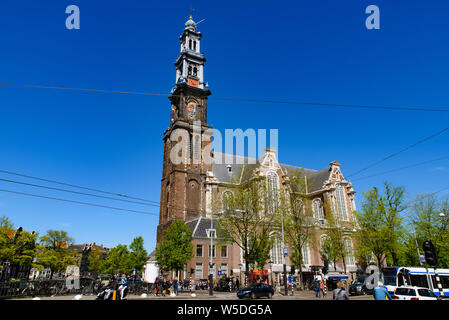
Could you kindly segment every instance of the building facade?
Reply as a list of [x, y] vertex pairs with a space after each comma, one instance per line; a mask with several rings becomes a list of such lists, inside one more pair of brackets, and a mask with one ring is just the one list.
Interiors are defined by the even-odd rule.
[[[211, 139], [207, 132], [212, 128], [207, 121], [207, 98], [211, 93], [204, 79], [204, 70], [205, 56], [200, 51], [200, 42], [202, 35], [197, 29], [196, 23], [190, 17], [180, 38], [180, 54], [175, 62], [176, 74], [176, 84], [170, 97], [171, 107], [170, 127], [163, 133], [164, 151], [161, 190], [159, 221], [157, 236], [157, 245], [163, 240], [163, 230], [176, 220], [184, 220], [193, 233], [194, 255], [180, 275], [182, 279], [206, 279], [211, 270], [215, 278], [222, 276], [230, 276], [237, 277], [245, 271], [241, 250], [236, 243], [223, 243], [223, 237], [219, 233], [214, 217], [226, 193], [233, 192], [234, 187], [250, 179], [253, 173], [260, 177], [266, 177], [277, 190], [290, 187], [288, 179], [289, 174], [299, 173], [309, 182], [303, 198], [305, 212], [316, 222], [317, 229], [308, 246], [304, 248], [304, 274], [312, 275], [323, 267], [324, 263], [320, 253], [329, 215], [335, 214], [340, 222], [355, 222], [355, 192], [351, 183], [344, 178], [340, 163], [336, 161], [330, 162], [328, 167], [317, 170], [279, 163], [274, 148], [267, 148], [262, 156], [256, 159], [220, 153], [211, 151]], [[266, 267], [270, 274], [270, 279], [280, 279], [284, 261], [283, 249], [280, 239], [275, 239], [271, 254], [271, 258]], [[346, 262], [348, 272], [356, 272], [356, 261], [353, 253], [354, 249], [353, 234], [355, 230], [345, 233], [345, 247], [349, 253]], [[187, 152], [183, 152], [177, 147], [180, 137], [187, 140]], [[331, 265], [330, 270], [343, 271], [342, 262], [335, 266]], [[173, 154], [187, 160], [180, 163], [174, 163]], [[285, 261], [289, 272], [291, 263], [287, 255]], [[212, 271], [209, 265], [211, 254], [213, 261]], [[212, 161], [206, 161], [209, 153]], [[238, 179], [231, 179], [237, 175]], [[330, 204], [329, 208], [323, 204]]]

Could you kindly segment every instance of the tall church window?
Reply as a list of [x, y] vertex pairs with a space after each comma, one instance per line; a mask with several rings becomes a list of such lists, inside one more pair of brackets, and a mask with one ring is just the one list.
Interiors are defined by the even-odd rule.
[[193, 41], [193, 50], [196, 51], [196, 45], [197, 45], [196, 41]]
[[192, 66], [188, 66], [188, 75], [192, 75]]
[[276, 237], [274, 242], [273, 247], [271, 251], [271, 255], [273, 263], [274, 264], [283, 264], [282, 253], [283, 255], [282, 246], [280, 239]]
[[277, 204], [278, 198], [278, 177], [276, 173], [274, 172], [270, 172], [267, 174], [268, 194], [269, 210], [273, 212]]
[[338, 218], [341, 220], [348, 220], [347, 209], [345, 198], [345, 193], [344, 188], [343, 186], [339, 184], [336, 189], [336, 196], [337, 212]]
[[187, 210], [190, 211], [197, 211], [199, 210], [200, 198], [199, 184], [194, 180], [190, 180], [188, 185], [187, 202]]
[[231, 209], [230, 206], [230, 202], [232, 199], [232, 193], [229, 191], [225, 191], [223, 194], [222, 199], [222, 203], [223, 211], [227, 211]]
[[189, 43], [189, 48], [191, 51], [192, 47], [192, 41], [190, 38]]
[[346, 265], [354, 265], [355, 263], [355, 261], [353, 253], [353, 249], [352, 240], [349, 238], [344, 239], [345, 253], [346, 258], [345, 261]]
[[304, 245], [303, 243], [302, 252], [304, 265], [308, 265], [310, 264], [309, 253], [309, 247], [307, 243], [305, 243]]
[[316, 219], [323, 220], [324, 218], [324, 214], [321, 200], [319, 199], [314, 199], [313, 202], [313, 210], [314, 216]]
[[193, 70], [193, 75], [196, 76], [197, 76], [197, 67], [194, 67]]

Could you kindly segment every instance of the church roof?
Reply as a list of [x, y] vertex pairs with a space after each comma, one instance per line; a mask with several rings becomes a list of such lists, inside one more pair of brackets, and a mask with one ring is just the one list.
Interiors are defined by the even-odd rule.
[[[211, 218], [200, 217], [186, 222], [187, 226], [192, 230], [192, 237], [195, 238], [208, 238], [207, 230], [211, 228]], [[223, 238], [224, 235], [222, 233], [218, 227], [218, 221], [214, 218], [212, 222], [213, 229], [215, 229], [217, 233], [217, 238]]]
[[[235, 180], [237, 174], [240, 175], [239, 182], [248, 180], [252, 175], [253, 171], [260, 166], [262, 158], [266, 155], [264, 155], [257, 159], [222, 153], [214, 152], [212, 167], [212, 171], [215, 178], [220, 182], [226, 182], [230, 183], [234, 178]], [[301, 171], [303, 176], [307, 177], [311, 188], [308, 192], [314, 192], [323, 188], [324, 182], [329, 179], [331, 171], [331, 166], [320, 170], [309, 169], [291, 165], [283, 164], [279, 164], [285, 174], [296, 173]]]

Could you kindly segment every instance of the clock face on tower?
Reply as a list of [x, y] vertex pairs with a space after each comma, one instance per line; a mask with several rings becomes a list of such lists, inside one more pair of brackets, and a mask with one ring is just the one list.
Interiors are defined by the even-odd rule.
[[192, 118], [193, 118], [196, 112], [196, 104], [195, 102], [191, 102], [189, 103], [188, 104], [187, 109], [188, 115]]

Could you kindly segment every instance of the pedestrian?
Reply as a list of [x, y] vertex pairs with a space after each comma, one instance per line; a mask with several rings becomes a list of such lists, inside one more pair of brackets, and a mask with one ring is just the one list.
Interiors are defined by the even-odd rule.
[[178, 294], [178, 279], [176, 276], [173, 282], [174, 292], [177, 297]]
[[349, 300], [349, 297], [345, 287], [345, 284], [341, 281], [340, 280], [337, 284], [337, 288], [333, 290], [333, 300]]
[[237, 277], [235, 285], [237, 290], [241, 289], [240, 288], [240, 283], [238, 278]]
[[392, 298], [386, 287], [385, 287], [381, 281], [380, 282], [379, 280], [378, 285], [375, 289], [374, 287], [374, 299], [377, 300], [392, 300]]
[[327, 297], [326, 296], [327, 291], [326, 288], [324, 281], [322, 283], [321, 281], [320, 287], [322, 294], [323, 298]]
[[320, 292], [321, 290], [320, 284], [320, 280], [314, 279], [313, 285], [315, 292], [315, 296], [316, 298], [320, 298], [321, 296]]

